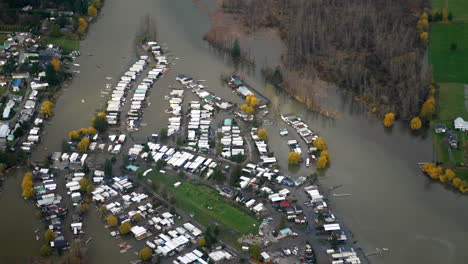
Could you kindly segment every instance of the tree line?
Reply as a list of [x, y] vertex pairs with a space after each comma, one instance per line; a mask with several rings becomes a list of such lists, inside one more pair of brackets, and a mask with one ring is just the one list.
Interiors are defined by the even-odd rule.
[[[390, 1], [384, 0], [314, 0], [298, 0], [294, 1], [276, 0], [253, 1], [249, 0], [223, 0], [223, 7], [225, 11], [239, 14], [246, 27], [252, 30], [261, 27], [273, 27], [278, 28], [282, 38], [288, 48], [282, 59], [282, 63], [285, 71], [293, 71], [301, 73], [299, 78], [311, 78], [320, 77], [333, 82], [339, 86], [355, 93], [380, 107], [384, 113], [392, 111], [405, 118], [409, 118], [420, 112], [420, 107], [427, 95], [427, 87], [431, 78], [426, 72], [422, 72], [426, 42], [421, 39], [417, 28], [418, 18], [405, 11], [409, 1], [401, 0]], [[311, 86], [299, 85], [296, 74], [289, 76], [285, 73], [283, 77], [283, 87], [298, 97], [313, 97]]]

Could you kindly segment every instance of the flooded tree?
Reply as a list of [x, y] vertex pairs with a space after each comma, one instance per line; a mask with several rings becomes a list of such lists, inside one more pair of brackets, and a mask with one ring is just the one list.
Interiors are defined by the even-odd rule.
[[[345, 1], [339, 0], [264, 0], [260, 1], [242, 0], [223, 0], [224, 12], [232, 13], [239, 17], [248, 31], [252, 32], [260, 28], [272, 27], [278, 29], [280, 35], [287, 48], [281, 63], [285, 70], [282, 75], [284, 82], [283, 88], [306, 103], [314, 100], [314, 87], [299, 81], [303, 79], [322, 78], [361, 96], [385, 109], [384, 112], [392, 111], [403, 117], [416, 116], [428, 92], [426, 88], [431, 79], [430, 70], [424, 70], [426, 43], [420, 40], [420, 33], [417, 28], [419, 17], [412, 15], [424, 5], [417, 5], [413, 1], [399, 0], [390, 1], [384, 0], [349, 0]], [[448, 15], [442, 14], [443, 19], [448, 19]]]
[[233, 46], [231, 50], [231, 57], [235, 59], [239, 58], [241, 55], [241, 50], [240, 46], [239, 41], [237, 38], [234, 42]]
[[383, 123], [385, 127], [389, 127], [393, 126], [395, 118], [395, 114], [393, 113], [387, 113], [384, 118]]

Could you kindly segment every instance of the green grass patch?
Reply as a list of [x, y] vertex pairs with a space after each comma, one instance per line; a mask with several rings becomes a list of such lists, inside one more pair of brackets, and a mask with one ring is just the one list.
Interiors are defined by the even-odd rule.
[[457, 177], [458, 177], [464, 181], [468, 181], [468, 168], [461, 167], [457, 167], [459, 168], [454, 169], [454, 171]]
[[441, 83], [439, 93], [439, 119], [443, 120], [452, 121], [457, 117], [461, 117], [465, 120], [468, 120], [468, 112], [465, 106], [464, 84], [459, 83]]
[[230, 205], [221, 195], [219, 195], [217, 191], [206, 186], [187, 184], [185, 183], [175, 189], [176, 199], [176, 203], [182, 210], [195, 213], [195, 217], [201, 224], [209, 226], [214, 220], [223, 224], [228, 228], [232, 229], [242, 234], [256, 233], [258, 229], [258, 222], [255, 218]]
[[[429, 59], [434, 68], [434, 77], [437, 82], [458, 83], [468, 83], [468, 71], [465, 70], [468, 68], [468, 23], [457, 23], [447, 24], [433, 23], [430, 27]], [[457, 48], [454, 50], [450, 49], [452, 44], [456, 44]]]
[[238, 233], [242, 234], [257, 233], [259, 222], [250, 214], [231, 204], [231, 202], [219, 194], [217, 190], [205, 185], [199, 184], [184, 183], [174, 189], [173, 184], [178, 181], [177, 176], [167, 174], [151, 173], [148, 178], [159, 185], [164, 185], [167, 189], [169, 193], [175, 196], [176, 207], [189, 214], [193, 213], [195, 221], [206, 227], [213, 226], [214, 222], [220, 223], [225, 231], [233, 230]]
[[448, 5], [448, 9], [447, 10], [453, 14], [453, 20], [456, 21], [464, 20], [468, 20], [468, 1], [464, 0], [432, 0], [432, 9], [435, 10], [442, 12], [446, 4], [447, 1]]
[[8, 38], [8, 34], [0, 33], [0, 45], [2, 45]]
[[[454, 131], [453, 121], [437, 121], [437, 123], [441, 123], [446, 124], [448, 128], [449, 128], [457, 134], [459, 143], [459, 147], [456, 149], [451, 149], [448, 145], [448, 140], [446, 134], [435, 134], [433, 127], [431, 128], [433, 132], [433, 140], [434, 148], [438, 155], [438, 160], [448, 167], [453, 168], [457, 167], [462, 163], [468, 164], [468, 156], [464, 153], [467, 153], [468, 143], [468, 134], [458, 131]], [[452, 154], [453, 160], [450, 159], [450, 151]]]
[[5, 94], [7, 90], [7, 86], [4, 86], [0, 87], [0, 96]]
[[65, 53], [68, 53], [75, 50], [79, 50], [79, 40], [76, 40], [68, 39], [64, 37], [44, 37], [43, 42], [47, 44], [52, 44], [60, 47], [64, 49]]

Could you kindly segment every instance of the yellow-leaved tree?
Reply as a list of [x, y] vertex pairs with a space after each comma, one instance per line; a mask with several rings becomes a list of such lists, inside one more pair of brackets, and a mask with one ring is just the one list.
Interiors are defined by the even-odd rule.
[[268, 139], [268, 135], [266, 129], [259, 129], [257, 133], [258, 137], [263, 140], [267, 140]]
[[48, 243], [54, 240], [56, 236], [56, 234], [50, 229], [49, 229], [45, 231], [44, 236], [46, 242]]
[[98, 9], [100, 9], [102, 6], [102, 1], [100, 0], [91, 0], [93, 6], [94, 6]]
[[391, 112], [389, 114], [388, 112], [385, 116], [383, 123], [385, 127], [389, 127], [393, 126], [395, 118], [395, 114]]
[[90, 144], [90, 142], [89, 138], [85, 137], [83, 138], [82, 138], [80, 142], [77, 145], [78, 150], [82, 152], [86, 152], [87, 151]]
[[139, 257], [144, 261], [145, 261], [149, 260], [152, 256], [152, 250], [148, 247], [144, 247], [139, 253]]
[[314, 147], [318, 149], [319, 150], [323, 150], [327, 149], [327, 144], [323, 138], [322, 137], [318, 137], [318, 139], [317, 137], [313, 143]]
[[107, 218], [107, 222], [110, 226], [114, 227], [117, 226], [118, 222], [117, 218], [113, 215], [109, 215]]
[[48, 100], [42, 103], [42, 112], [48, 117], [52, 115], [53, 113], [52, 108], [53, 110], [54, 104], [50, 101]]
[[30, 199], [34, 194], [33, 184], [32, 179], [33, 174], [29, 172], [24, 175], [21, 186], [22, 188], [22, 194], [25, 200], [26, 199]]
[[455, 177], [456, 176], [454, 172], [452, 171], [454, 170], [448, 169], [445, 170], [445, 175], [447, 179], [447, 180], [452, 181]]
[[54, 57], [51, 60], [51, 64], [55, 70], [56, 71], [60, 71], [61, 69], [61, 62], [58, 58]]
[[119, 226], [119, 230], [120, 234], [125, 234], [129, 233], [132, 226], [131, 225], [130, 221], [128, 221], [123, 223]]
[[317, 161], [317, 165], [316, 163], [317, 168], [321, 169], [325, 168], [328, 164], [328, 161], [326, 157], [322, 156], [321, 155]]
[[81, 135], [80, 135], [79, 131], [75, 130], [71, 131], [70, 131], [68, 135], [70, 139], [70, 140], [77, 141], [81, 139]]
[[435, 112], [435, 103], [436, 105], [435, 98], [433, 97], [431, 97], [427, 99], [422, 106], [420, 116], [425, 119], [427, 120], [431, 120], [432, 118], [432, 116]]
[[88, 27], [88, 23], [84, 18], [80, 17], [78, 20], [78, 24], [77, 33], [81, 35], [85, 33]]
[[254, 108], [247, 104], [243, 104], [240, 109], [244, 112], [251, 115], [252, 114], [253, 114], [255, 110], [254, 109]]
[[422, 124], [422, 122], [420, 118], [419, 117], [415, 117], [413, 118], [412, 118], [410, 122], [410, 126], [412, 130], [419, 130], [421, 128]]
[[245, 99], [245, 102], [249, 104], [251, 107], [255, 107], [256, 106], [260, 103], [258, 99], [257, 99], [255, 95], [251, 94], [252, 95], [248, 95]]
[[91, 4], [88, 8], [88, 16], [94, 17], [98, 15], [96, 14], [98, 13], [96, 7], [95, 7], [92, 5]]
[[423, 18], [421, 18], [418, 20], [417, 27], [418, 31], [421, 32], [427, 32], [429, 25], [428, 20]]
[[298, 153], [293, 151], [289, 153], [288, 160], [288, 164], [292, 165], [296, 165], [300, 163], [299, 162], [302, 160], [302, 156]]
[[328, 151], [327, 150], [323, 150], [317, 162], [317, 168], [323, 169], [324, 168], [329, 164], [330, 160], [330, 155]]
[[425, 42], [427, 41], [429, 37], [429, 33], [427, 32], [424, 32], [420, 33], [420, 39]]

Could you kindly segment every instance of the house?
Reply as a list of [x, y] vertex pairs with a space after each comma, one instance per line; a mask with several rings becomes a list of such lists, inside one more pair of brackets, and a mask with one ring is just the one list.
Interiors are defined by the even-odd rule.
[[439, 124], [441, 123], [435, 125], [435, 133], [439, 134], [440, 133], [445, 133], [447, 129], [447, 126], [444, 124]]
[[459, 130], [464, 132], [464, 131], [468, 130], [468, 122], [464, 121], [464, 119], [460, 117], [459, 117], [454, 120], [454, 126], [456, 130]]
[[14, 92], [18, 92], [20, 89], [22, 83], [22, 79], [16, 78], [18, 79], [14, 79], [12, 84], [12, 88]]

